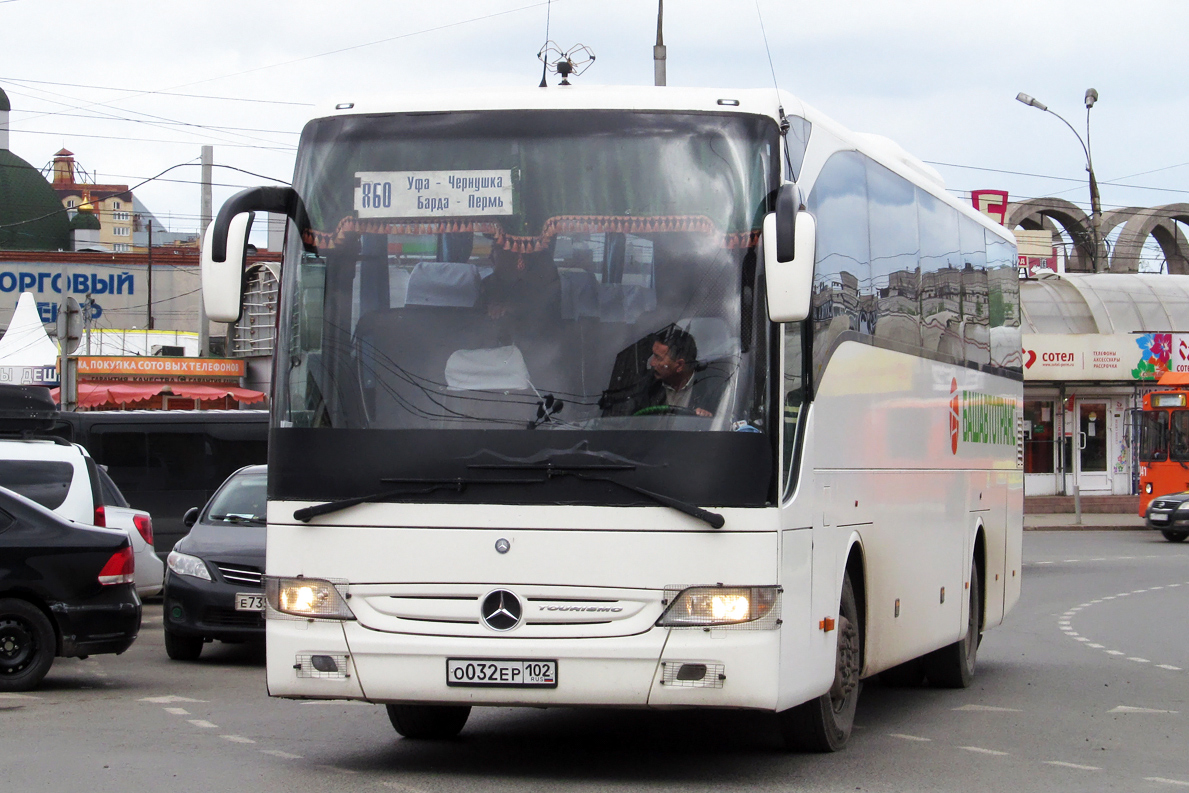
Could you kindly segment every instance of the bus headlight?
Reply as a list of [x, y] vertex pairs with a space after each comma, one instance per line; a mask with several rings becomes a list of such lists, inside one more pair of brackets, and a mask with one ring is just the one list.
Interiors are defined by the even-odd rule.
[[305, 618], [336, 619], [345, 620], [356, 619], [334, 584], [327, 580], [304, 578], [283, 578], [265, 577], [265, 593], [268, 604], [271, 609], [286, 615]]
[[781, 587], [776, 586], [741, 587], [733, 586], [698, 586], [694, 587], [666, 589], [666, 598], [670, 603], [656, 624], [660, 627], [730, 627], [752, 629], [773, 629], [779, 624], [780, 600]]

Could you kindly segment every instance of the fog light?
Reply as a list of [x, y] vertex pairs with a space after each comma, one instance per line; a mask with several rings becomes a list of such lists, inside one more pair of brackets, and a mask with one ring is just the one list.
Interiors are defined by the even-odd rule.
[[697, 681], [705, 678], [707, 671], [707, 664], [687, 664], [680, 665], [676, 676], [676, 680], [683, 681]]
[[327, 655], [313, 655], [311, 658], [311, 664], [317, 672], [332, 673], [338, 671], [338, 667], [334, 658]]
[[719, 689], [723, 688], [726, 678], [724, 664], [711, 662], [677, 662], [662, 662], [662, 677], [659, 684], [666, 687], [683, 688], [706, 688]]
[[184, 618], [184, 611], [180, 605], [173, 605], [170, 611], [171, 618], [175, 621], [182, 621]]

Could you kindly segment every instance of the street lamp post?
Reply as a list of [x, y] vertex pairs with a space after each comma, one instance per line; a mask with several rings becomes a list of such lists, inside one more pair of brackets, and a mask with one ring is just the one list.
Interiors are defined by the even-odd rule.
[[1091, 87], [1085, 92], [1086, 120], [1086, 136], [1085, 140], [1067, 120], [1036, 99], [1024, 93], [1019, 93], [1016, 98], [1019, 102], [1051, 114], [1058, 118], [1074, 133], [1082, 147], [1086, 158], [1086, 169], [1088, 173], [1091, 204], [1091, 221], [1092, 243], [1091, 259], [1093, 270], [1097, 273], [1107, 269], [1100, 260], [1101, 243], [1100, 232], [1101, 208], [1098, 187], [1092, 164], [1089, 144], [1090, 138], [1090, 128], [1089, 124], [1090, 110], [1098, 99], [1098, 92]]

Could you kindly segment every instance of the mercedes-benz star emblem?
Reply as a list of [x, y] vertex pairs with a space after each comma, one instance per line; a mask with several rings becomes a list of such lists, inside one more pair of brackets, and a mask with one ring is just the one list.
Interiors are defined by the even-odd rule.
[[514, 594], [506, 590], [494, 590], [484, 597], [481, 604], [481, 616], [484, 623], [493, 630], [500, 631], [508, 631], [520, 624], [524, 612], [519, 598]]
[[495, 544], [495, 550], [501, 554], [506, 554], [510, 549], [510, 544], [508, 540], [500, 537]]

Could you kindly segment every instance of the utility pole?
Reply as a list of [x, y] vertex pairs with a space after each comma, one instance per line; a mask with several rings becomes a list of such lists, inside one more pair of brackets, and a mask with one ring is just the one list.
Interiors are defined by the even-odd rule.
[[[213, 146], [206, 145], [201, 147], [201, 183], [200, 237], [199, 246], [201, 251], [205, 242], [206, 231], [212, 220], [213, 212], [212, 185], [213, 153]], [[199, 307], [199, 356], [208, 358], [209, 352], [209, 322], [206, 315], [204, 302], [200, 292]]]
[[658, 0], [657, 36], [654, 48], [654, 85], [659, 86], [667, 86], [666, 65], [666, 48], [663, 42], [662, 28], [663, 24], [663, 0]]
[[[147, 323], [146, 327], [150, 331], [154, 329], [154, 323], [152, 307], [153, 294], [152, 287], [153, 264], [152, 257], [152, 216], [149, 214], [148, 231], [147, 256]], [[146, 337], [146, 346], [150, 342]]]

